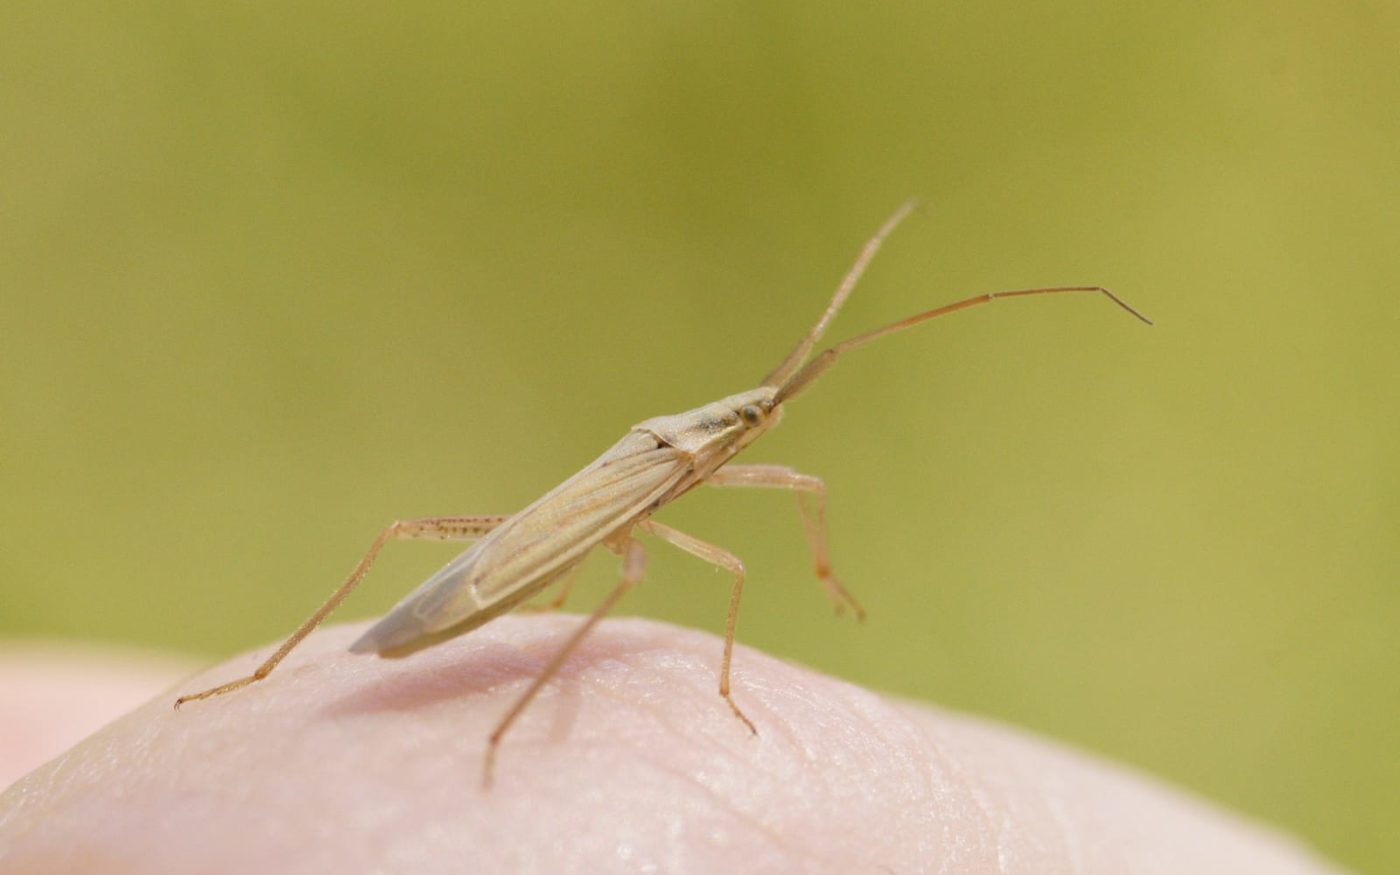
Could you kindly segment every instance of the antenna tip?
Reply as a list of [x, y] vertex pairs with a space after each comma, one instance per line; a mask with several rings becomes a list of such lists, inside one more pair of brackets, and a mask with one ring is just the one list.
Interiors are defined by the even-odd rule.
[[1101, 292], [1129, 313], [1142, 322], [1150, 326], [1155, 325], [1154, 321], [1150, 318], [1130, 305], [1125, 301], [1110, 290], [1104, 287], [1097, 287]]

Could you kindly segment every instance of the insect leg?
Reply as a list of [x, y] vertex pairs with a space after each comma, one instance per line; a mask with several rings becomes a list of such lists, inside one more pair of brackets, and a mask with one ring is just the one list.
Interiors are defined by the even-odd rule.
[[559, 579], [559, 593], [546, 602], [539, 604], [527, 604], [521, 610], [532, 612], [552, 612], [562, 609], [577, 579], [582, 566], [582, 562], [578, 562], [571, 568], [563, 573]]
[[555, 653], [525, 691], [496, 726], [489, 737], [483, 772], [483, 785], [488, 788], [491, 784], [496, 753], [502, 738], [519, 716], [545, 685], [558, 671], [587, 634], [617, 602], [622, 596], [642, 579], [645, 569], [646, 555], [641, 543], [629, 537], [622, 546], [623, 564], [621, 579], [618, 585]]
[[734, 713], [748, 728], [752, 733], [757, 734], [755, 725], [741, 710], [733, 700], [730, 690], [731, 665], [738, 610], [745, 577], [745, 567], [740, 559], [722, 548], [700, 540], [656, 521], [648, 519], [638, 523], [639, 528], [662, 539], [684, 551], [696, 557], [726, 569], [735, 576], [726, 625], [726, 633], [721, 667], [719, 691]]
[[321, 606], [266, 660], [250, 675], [197, 693], [179, 697], [174, 704], [176, 708], [187, 702], [203, 699], [237, 690], [264, 678], [312, 631], [343, 601], [368, 572], [379, 552], [392, 539], [473, 540], [485, 535], [508, 517], [493, 516], [448, 516], [396, 521], [381, 531], [367, 552], [345, 580]]
[[[865, 612], [859, 603], [844, 587], [834, 575], [830, 566], [826, 517], [826, 501], [825, 486], [821, 478], [800, 473], [786, 466], [756, 464], [752, 465], [730, 465], [715, 472], [705, 481], [708, 485], [787, 489], [795, 491], [805, 534], [813, 556], [816, 574], [835, 606], [838, 613], [848, 606], [859, 619], [864, 620]], [[814, 513], [805, 500], [808, 495], [814, 496], [816, 508]]]

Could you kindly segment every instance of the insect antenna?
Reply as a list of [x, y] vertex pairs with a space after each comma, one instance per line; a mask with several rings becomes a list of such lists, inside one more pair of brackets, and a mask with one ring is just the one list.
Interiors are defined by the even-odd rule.
[[1100, 293], [1141, 321], [1149, 325], [1153, 324], [1151, 320], [1106, 288], [1098, 286], [1066, 286], [1025, 289], [985, 293], [914, 315], [841, 342], [819, 353], [781, 384], [773, 400], [774, 406], [794, 397], [807, 387], [843, 353], [937, 317], [990, 302], [996, 299], [1058, 293], [1081, 292]]
[[762, 380], [761, 386], [781, 386], [787, 382], [807, 358], [833, 318], [841, 308], [886, 238], [919, 204], [918, 199], [910, 199], [900, 206], [885, 222], [876, 233], [865, 245], [856, 260], [843, 279], [823, 314], [811, 330], [783, 361]]

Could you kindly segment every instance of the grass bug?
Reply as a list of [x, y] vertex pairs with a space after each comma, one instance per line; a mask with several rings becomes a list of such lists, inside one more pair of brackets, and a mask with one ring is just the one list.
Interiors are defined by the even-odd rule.
[[1152, 322], [1104, 287], [1092, 286], [1045, 287], [981, 294], [914, 315], [811, 354], [887, 236], [916, 206], [912, 201], [901, 206], [868, 241], [820, 317], [792, 351], [754, 388], [679, 414], [660, 416], [642, 422], [594, 461], [518, 513], [506, 516], [449, 516], [397, 521], [384, 528], [339, 588], [250, 675], [177, 699], [176, 705], [228, 693], [265, 678], [362, 581], [382, 547], [393, 539], [426, 539], [476, 541], [407, 596], [351, 646], [351, 652], [400, 655], [470, 631], [528, 601], [553, 583], [561, 582], [560, 604], [573, 572], [599, 544], [622, 557], [621, 581], [559, 648], [490, 734], [485, 767], [488, 782], [500, 739], [587, 634], [643, 575], [646, 554], [634, 533], [644, 532], [729, 571], [734, 576], [719, 676], [719, 692], [735, 715], [753, 733], [757, 729], [730, 695], [730, 672], [736, 620], [745, 576], [743, 563], [729, 552], [651, 519], [655, 511], [700, 485], [786, 489], [796, 493], [803, 528], [813, 554], [817, 576], [836, 605], [863, 617], [863, 610], [832, 573], [827, 550], [824, 482], [780, 465], [728, 465], [732, 458], [781, 420], [785, 403], [801, 394], [844, 353], [936, 317], [1004, 298], [1075, 292], [1100, 293], [1146, 324]]

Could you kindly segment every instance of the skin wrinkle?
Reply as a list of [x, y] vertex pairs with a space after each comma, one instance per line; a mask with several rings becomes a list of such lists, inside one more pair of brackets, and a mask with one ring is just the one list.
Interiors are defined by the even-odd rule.
[[[762, 830], [776, 847], [791, 854], [793, 863], [803, 860], [812, 863], [813, 855], [800, 844], [796, 845], [767, 826], [762, 818], [750, 815], [734, 804], [726, 801], [722, 790], [705, 784], [705, 773], [702, 769], [689, 778], [689, 783], [710, 798], [718, 802], [735, 822]], [[889, 737], [880, 731], [873, 715], [874, 699], [860, 702], [858, 710], [862, 723], [859, 731], [847, 734], [846, 741]], [[777, 739], [779, 743], [788, 742], [786, 746], [795, 752], [806, 747], [798, 741], [799, 735], [781, 715], [787, 709], [777, 707], [774, 721], [765, 722], [765, 730], [779, 730], [775, 734], [786, 737]], [[580, 673], [576, 678], [615, 701], [648, 710], [646, 701], [629, 703], [626, 696], [613, 694], [606, 690], [606, 678], [598, 677], [598, 665]], [[681, 658], [676, 654], [656, 654], [648, 652], [644, 656], [680, 669], [684, 677], [689, 678], [697, 660]], [[720, 754], [737, 761], [742, 759], [743, 749], [732, 753], [707, 733], [698, 735], [702, 744]], [[694, 741], [697, 735], [663, 718], [659, 721], [679, 737]], [[799, 698], [815, 711], [820, 709], [818, 700], [800, 688], [795, 688], [802, 691]], [[858, 755], [868, 755], [868, 744], [853, 744], [852, 749]], [[713, 697], [713, 690], [695, 691], [703, 697]], [[654, 758], [647, 758], [648, 762], [660, 767], [660, 761]], [[675, 770], [668, 767], [665, 772], [678, 774]], [[632, 670], [646, 666], [631, 665]], [[787, 688], [790, 694], [794, 688]], [[888, 743], [881, 747], [891, 747]]]
[[[895, 727], [899, 728], [902, 743], [898, 745], [890, 744], [887, 748], [901, 751], [900, 774], [916, 777], [917, 788], [912, 788], [905, 805], [925, 813], [920, 819], [921, 824], [932, 819], [930, 802], [937, 798], [932, 777], [933, 761], [914, 756], [912, 752], [918, 748], [918, 734], [901, 709], [888, 703], [869, 698], [859, 703], [858, 708], [866, 722], [881, 736], [887, 736]], [[880, 716], [884, 717], [883, 722], [890, 730], [882, 730]]]
[[[707, 771], [702, 769], [688, 774], [656, 757], [644, 755], [640, 757], [663, 773], [670, 774], [698, 790], [715, 805], [728, 813], [736, 824], [759, 831], [776, 848], [796, 859], [807, 857], [801, 847], [771, 828], [762, 816], [744, 810], [728, 799], [720, 788], [707, 783]], [[736, 751], [709, 733], [698, 734], [688, 731], [687, 727], [666, 718], [662, 710], [656, 712], [656, 720], [668, 733], [692, 743], [697, 741], [718, 756], [752, 769], [754, 764], [745, 762], [747, 752], [742, 748]], [[765, 724], [765, 728], [787, 729], [785, 721], [777, 720]], [[661, 659], [676, 668], [676, 654], [663, 654]], [[765, 770], [764, 774], [775, 782], [781, 777], [773, 772]], [[710, 698], [718, 698], [710, 688], [703, 692]], [[626, 703], [626, 699], [618, 695], [615, 700]], [[795, 742], [791, 747], [796, 747], [794, 734], [786, 732]], [[694, 667], [686, 664], [678, 667], [688, 669]], [[632, 703], [645, 707], [648, 703]], [[690, 664], [694, 660], [683, 660]]]
[[[771, 685], [764, 685], [754, 689], [763, 693], [764, 700], [773, 697], [780, 697], [784, 703], [790, 706], [807, 708], [820, 715], [824, 715], [824, 705], [812, 691], [800, 686], [791, 686], [779, 687]], [[811, 748], [803, 743], [800, 731], [788, 721], [777, 719], [769, 722], [776, 724], [778, 731], [785, 734], [790, 745], [794, 747], [801, 747], [809, 753]], [[782, 711], [781, 707], [770, 710], [770, 717], [777, 717]]]
[[[1044, 833], [1035, 829], [1027, 829], [1023, 823], [1016, 827], [1019, 813], [1023, 822], [1026, 818], [1027, 808], [1032, 815], [1037, 806], [1019, 803], [1007, 795], [1004, 785], [986, 780], [985, 774], [981, 780], [974, 781], [970, 789], [972, 797], [985, 817], [989, 841], [995, 853], [998, 869], [1007, 872], [1017, 871], [1017, 860], [1027, 857], [1024, 847], [1029, 844], [1044, 856], [1039, 859], [1054, 855], [1054, 867], [1062, 867], [1067, 851], [1064, 847], [1064, 837], [1057, 834], [1051, 835], [1047, 843]], [[1039, 784], [1018, 788], [1035, 802], [1040, 789]], [[1012, 866], [1007, 866], [1008, 857]]]
[[[842, 728], [838, 742], [850, 751], [849, 763], [885, 759], [886, 770], [907, 774], [909, 770], [891, 768], [890, 757], [896, 757], [899, 762], [906, 762], [912, 759], [909, 742], [915, 739], [917, 735], [897, 711], [874, 697], [852, 688], [846, 688], [856, 696], [841, 702], [843, 715], [856, 718], [857, 723]], [[804, 688], [800, 693], [789, 689], [789, 699], [798, 698], [821, 714], [821, 705], [831, 705], [829, 700], [819, 704], [817, 697], [809, 695]], [[918, 769], [921, 787], [928, 788], [930, 784], [926, 769]], [[837, 774], [827, 776], [828, 793], [840, 793], [840, 788], [832, 784]], [[777, 724], [784, 729], [790, 728], [787, 721], [779, 719]], [[780, 713], [796, 709], [783, 709], [780, 704], [774, 710]], [[793, 732], [788, 735], [795, 743], [798, 735]], [[859, 794], [856, 799], [864, 800]]]
[[[660, 773], [668, 776], [677, 782], [699, 790], [710, 806], [722, 812], [730, 822], [744, 831], [757, 833], [786, 858], [791, 859], [795, 853], [788, 840], [768, 827], [762, 820], [743, 810], [722, 793], [699, 782], [684, 770], [651, 755], [641, 755], [640, 759], [650, 764]], [[667, 871], [681, 871], [677, 869]]]
[[[993, 782], [987, 781], [986, 775], [981, 775], [977, 780], [969, 781], [964, 778], [961, 782], [966, 798], [974, 804], [984, 823], [983, 835], [990, 839], [999, 873], [1010, 871], [1005, 868], [1006, 852], [1005, 824], [1014, 807], [1005, 803]], [[955, 765], [959, 759], [951, 750], [956, 745], [940, 744], [934, 758], [944, 763], [950, 774], [962, 778], [965, 771]], [[929, 732], [931, 738], [937, 738], [937, 732]]]
[[[636, 685], [628, 686], [625, 691], [615, 689], [607, 677], [598, 677], [595, 672], [580, 672], [579, 680], [601, 695], [627, 708], [645, 711], [665, 734], [693, 742], [698, 741], [719, 755], [738, 759], [740, 752], [731, 749], [720, 738], [707, 733], [697, 737], [688, 731], [688, 725], [670, 719], [651, 689], [647, 689], [641, 702], [634, 700], [628, 695], [637, 693]], [[638, 668], [658, 673], [679, 668], [688, 676], [695, 667], [693, 659], [677, 660], [677, 654], [659, 649], [652, 651], [642, 651], [639, 655], [644, 658], [631, 663], [616, 660], [616, 666], [627, 674], [635, 677]], [[711, 687], [697, 692], [697, 702], [713, 699], [720, 707], [724, 703]]]
[[997, 806], [988, 798], [987, 792], [974, 781], [964, 781], [964, 789], [968, 798], [976, 807], [983, 821], [982, 833], [988, 837], [994, 850], [999, 873], [1005, 873], [1002, 863], [1004, 858], [1003, 847], [1003, 824], [1006, 818], [1004, 810], [999, 811]]
[[[980, 846], [990, 830], [985, 825], [999, 820], [973, 780], [966, 777], [965, 770], [946, 744], [940, 743], [937, 732], [925, 730], [921, 734], [925, 743], [931, 747], [927, 760], [930, 779], [936, 771], [951, 791], [960, 814], [967, 814], [969, 801], [973, 805], [984, 824], [982, 829], [972, 831], [960, 829], [958, 833], [946, 839], [945, 850], [939, 872], [959, 871], [968, 862], [958, 853], [965, 850], [969, 838], [977, 838], [976, 845]], [[907, 720], [910, 715], [909, 706], [904, 702], [896, 710]]]
[[771, 845], [786, 854], [801, 857], [800, 848], [793, 846], [789, 840], [769, 827], [762, 818], [742, 809], [717, 789], [706, 785], [697, 775], [688, 774], [656, 757], [646, 756], [642, 757], [659, 771], [672, 777], [697, 789], [716, 807], [729, 815], [735, 824], [754, 831], [765, 837]]
[[[844, 701], [844, 712], [856, 718], [856, 723], [845, 730], [840, 737], [841, 741], [851, 748], [854, 762], [865, 762], [878, 763], [885, 772], [896, 772], [902, 777], [907, 774], [907, 769], [891, 768], [897, 763], [906, 763], [911, 759], [908, 745], [897, 742], [892, 733], [895, 728], [902, 728], [902, 720], [889, 721], [887, 708], [882, 709], [880, 703], [872, 697], [858, 693], [853, 700]], [[875, 716], [875, 710], [885, 710], [886, 718], [883, 727]], [[892, 793], [886, 791], [886, 802], [893, 802]], [[858, 784], [864, 792], [859, 795], [867, 798], [870, 792]]]
[[[927, 757], [921, 761], [915, 760], [916, 771], [923, 791], [922, 797], [912, 804], [932, 806], [932, 801], [938, 798], [938, 793], [934, 776], [935, 764], [937, 760], [936, 751], [933, 756]], [[896, 711], [902, 718], [905, 716], [902, 708], [896, 707]], [[917, 734], [912, 725], [910, 728], [911, 734]], [[924, 839], [926, 848], [928, 839]]]
[[[998, 774], [983, 774], [976, 797], [979, 803], [994, 822], [991, 839], [995, 850], [998, 872], [1018, 872], [1019, 861], [1025, 858], [1028, 845], [1048, 854], [1053, 852], [1051, 847], [1034, 836], [1033, 831], [1026, 829], [1023, 824], [1019, 830], [1016, 828], [1018, 807], [1015, 801], [1008, 797]], [[1028, 791], [1033, 794], [1036, 788], [1029, 786]]]

